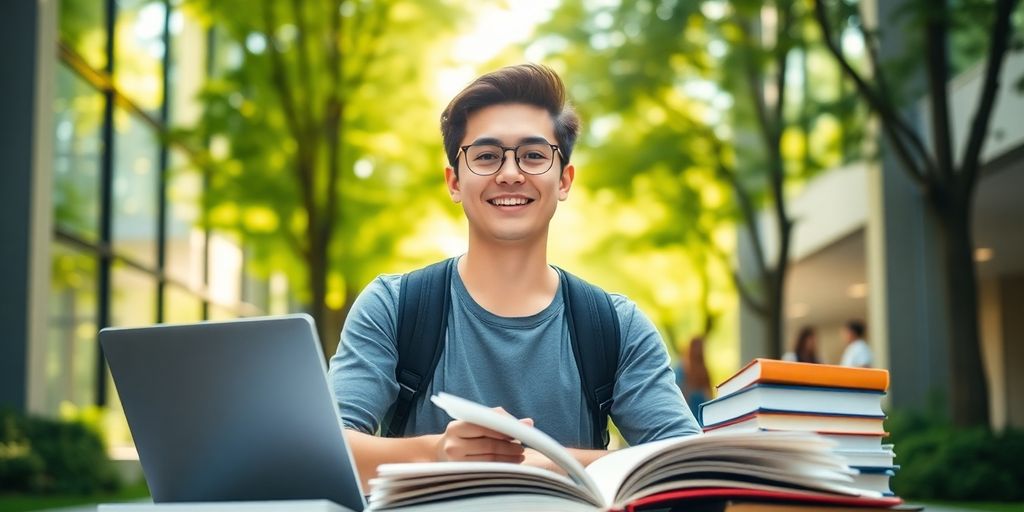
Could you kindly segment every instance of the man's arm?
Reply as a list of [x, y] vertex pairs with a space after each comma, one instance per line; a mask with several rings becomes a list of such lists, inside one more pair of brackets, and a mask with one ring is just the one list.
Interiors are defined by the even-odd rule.
[[[539, 452], [533, 449], [527, 448], [524, 452], [524, 459], [522, 464], [550, 470], [559, 474], [565, 475], [566, 471]], [[567, 448], [567, 450], [579, 463], [585, 467], [612, 451], [607, 450], [585, 449], [573, 448]]]
[[632, 302], [622, 296], [613, 294], [613, 301], [619, 314], [621, 328], [623, 335], [617, 377], [614, 390], [611, 417], [626, 442], [632, 445], [663, 439], [700, 433], [700, 426], [692, 414], [675, 382], [675, 377], [669, 365], [670, 360], [663, 341], [655, 326]]
[[408, 438], [382, 438], [350, 429], [345, 429], [345, 437], [354, 459], [364, 493], [369, 493], [369, 479], [376, 477], [378, 465], [389, 463], [412, 462], [426, 462], [435, 460], [434, 458], [437, 435], [432, 435]]

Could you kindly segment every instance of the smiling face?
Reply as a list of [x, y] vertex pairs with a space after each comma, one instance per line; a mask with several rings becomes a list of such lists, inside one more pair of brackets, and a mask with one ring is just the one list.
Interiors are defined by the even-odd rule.
[[[504, 163], [494, 175], [480, 176], [467, 169], [466, 153], [460, 153], [457, 173], [450, 167], [446, 168], [446, 179], [451, 197], [456, 202], [461, 202], [469, 223], [471, 242], [525, 243], [546, 241], [547, 231], [558, 201], [566, 199], [574, 177], [574, 167], [568, 164], [562, 169], [561, 156], [556, 152], [551, 168], [543, 174], [534, 175], [523, 173], [516, 164], [512, 151], [506, 151]], [[474, 112], [467, 118], [465, 134], [460, 146], [483, 142], [509, 147], [542, 141], [557, 145], [552, 117], [545, 109], [527, 104], [514, 103], [490, 105]], [[494, 155], [482, 155], [482, 158], [494, 158]]]

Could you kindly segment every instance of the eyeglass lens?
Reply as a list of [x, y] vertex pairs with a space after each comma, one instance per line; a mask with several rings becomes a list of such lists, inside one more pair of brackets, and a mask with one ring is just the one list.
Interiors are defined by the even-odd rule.
[[[551, 168], [553, 161], [554, 151], [550, 144], [523, 144], [515, 148], [516, 160], [521, 171], [530, 174], [542, 174]], [[467, 164], [472, 172], [483, 175], [494, 174], [500, 169], [505, 157], [505, 150], [498, 145], [470, 145], [466, 150]]]

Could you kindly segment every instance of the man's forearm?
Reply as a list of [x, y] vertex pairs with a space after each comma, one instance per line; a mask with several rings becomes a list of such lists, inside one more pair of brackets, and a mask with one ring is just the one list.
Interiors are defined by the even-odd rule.
[[[550, 470], [560, 474], [566, 474], [566, 471], [548, 458], [535, 450], [527, 449], [524, 464]], [[566, 448], [570, 455], [582, 465], [586, 466], [611, 452], [604, 450], [582, 449], [575, 448]]]
[[584, 466], [586, 466], [611, 452], [607, 450], [586, 449], [570, 448], [568, 450], [573, 457]]
[[345, 429], [346, 440], [354, 457], [364, 492], [369, 492], [369, 480], [377, 475], [377, 467], [381, 464], [411, 462], [425, 462], [437, 460], [437, 451], [438, 435], [430, 435], [407, 438], [390, 438], [378, 437], [353, 430]]

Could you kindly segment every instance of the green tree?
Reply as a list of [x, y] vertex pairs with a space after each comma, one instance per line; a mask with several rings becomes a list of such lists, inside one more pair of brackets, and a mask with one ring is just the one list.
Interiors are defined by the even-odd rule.
[[[900, 111], [902, 98], [907, 98], [907, 91], [895, 89], [889, 72], [884, 71], [879, 56], [877, 31], [858, 22], [868, 50], [871, 79], [857, 69], [844, 51], [824, 0], [814, 0], [816, 19], [830, 51], [863, 100], [878, 118], [885, 138], [904, 170], [921, 187], [941, 234], [950, 341], [950, 413], [957, 426], [989, 425], [989, 396], [980, 350], [976, 269], [973, 258], [973, 238], [971, 230], [972, 201], [981, 165], [981, 155], [986, 139], [1000, 81], [1002, 67], [1012, 39], [1014, 27], [1012, 20], [1018, 0], [962, 1], [939, 0], [909, 1], [900, 21], [916, 49], [923, 49], [923, 59], [917, 51], [913, 60], [926, 77], [930, 119], [925, 128], [931, 132], [931, 145], [927, 144]], [[962, 155], [957, 158], [952, 137], [949, 82], [952, 77], [952, 56], [963, 56], [964, 48], [951, 52], [950, 39], [967, 32], [966, 42], [977, 41], [978, 27], [987, 27], [988, 42], [983, 82]]]
[[217, 32], [222, 70], [215, 70], [200, 96], [205, 108], [198, 125], [178, 131], [175, 137], [194, 149], [208, 174], [204, 223], [240, 234], [260, 268], [286, 269], [300, 286], [297, 297], [315, 317], [325, 351], [334, 347], [341, 322], [362, 285], [394, 258], [410, 258], [395, 251], [398, 243], [443, 196], [423, 191], [442, 182], [436, 178], [441, 144], [433, 131], [422, 128], [437, 121], [431, 94], [436, 77], [430, 72], [444, 64], [437, 52], [454, 30], [455, 8], [445, 1], [361, 0], [278, 1], [199, 0], [189, 4], [206, 15]]
[[[595, 142], [593, 149], [606, 172], [602, 184], [627, 193], [635, 193], [637, 176], [664, 173], [675, 176], [661, 190], [661, 198], [673, 213], [671, 222], [661, 223], [650, 237], [663, 243], [680, 243], [705, 256], [725, 262], [732, 258], [709, 236], [721, 224], [737, 221], [752, 244], [757, 277], [747, 282], [734, 271], [734, 283], [744, 303], [760, 316], [766, 328], [762, 354], [777, 356], [781, 347], [783, 298], [793, 223], [786, 208], [788, 190], [817, 171], [842, 160], [841, 132], [835, 129], [825, 145], [811, 140], [824, 121], [857, 127], [856, 112], [845, 106], [843, 94], [825, 100], [809, 92], [807, 71], [802, 76], [791, 68], [791, 61], [822, 51], [819, 43], [808, 36], [811, 12], [800, 2], [781, 0], [767, 4], [752, 1], [659, 3], [643, 1], [596, 9], [575, 1], [565, 4], [547, 29], [566, 68], [588, 77], [572, 93], [585, 112], [597, 122], [617, 125], [614, 135]], [[768, 256], [760, 221], [761, 209], [769, 209], [776, 253]], [[713, 201], [712, 181], [731, 190], [733, 202]], [[566, 28], [574, 19], [585, 21]]]

